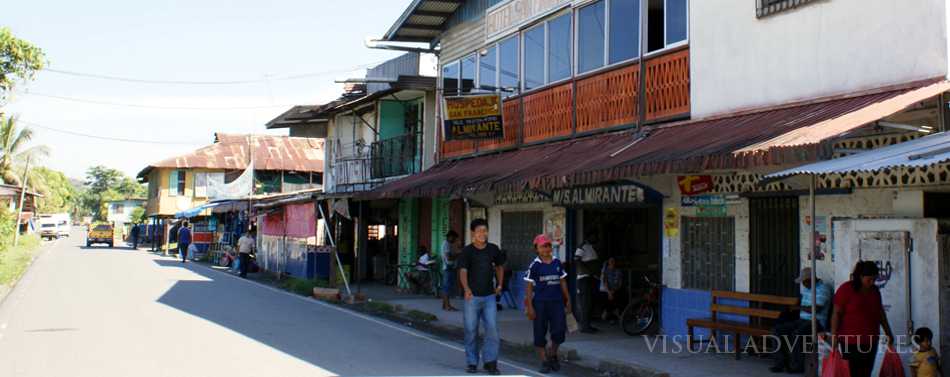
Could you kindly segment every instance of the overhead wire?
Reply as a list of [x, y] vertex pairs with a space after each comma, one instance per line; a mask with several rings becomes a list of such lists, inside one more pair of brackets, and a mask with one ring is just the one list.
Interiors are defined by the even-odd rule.
[[115, 137], [96, 135], [57, 128], [42, 125], [34, 122], [18, 120], [18, 122], [37, 128], [60, 133], [87, 138], [111, 141], [142, 144], [165, 145], [185, 145], [192, 146], [206, 144], [206, 142], [185, 142], [163, 141], [125, 138]]
[[170, 106], [154, 105], [147, 105], [106, 101], [88, 99], [48, 94], [46, 94], [28, 90], [20, 93], [31, 96], [49, 98], [67, 101], [91, 104], [137, 108], [150, 109], [173, 110], [188, 110], [211, 111], [230, 110], [228, 111], [239, 110], [254, 110], [280, 108], [284, 108], [294, 106], [287, 104], [280, 104], [253, 106], [235, 106], [213, 107]]

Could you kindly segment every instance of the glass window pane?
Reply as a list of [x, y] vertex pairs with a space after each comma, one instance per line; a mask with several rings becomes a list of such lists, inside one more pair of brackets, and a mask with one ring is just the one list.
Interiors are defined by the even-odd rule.
[[611, 64], [634, 58], [639, 56], [640, 30], [639, 22], [640, 20], [640, 0], [611, 0], [609, 9], [610, 23], [609, 61]]
[[566, 14], [548, 22], [549, 44], [548, 54], [549, 74], [549, 78], [548, 82], [552, 82], [571, 77], [572, 71], [572, 19], [571, 14]]
[[493, 46], [486, 49], [486, 53], [484, 55], [480, 55], [479, 60], [479, 88], [483, 90], [494, 91], [497, 87], [497, 80], [496, 76], [497, 70], [497, 48]]
[[443, 66], [442, 74], [443, 76], [443, 85], [444, 95], [449, 96], [456, 95], [458, 94], [459, 76], [459, 62], [453, 62], [453, 63]]
[[469, 93], [475, 87], [476, 55], [474, 54], [466, 57], [461, 60], [461, 89], [462, 93]]
[[544, 85], [545, 81], [544, 62], [544, 33], [544, 27], [542, 26], [530, 30], [524, 33], [524, 87], [526, 90], [538, 87]]
[[578, 13], [578, 56], [579, 72], [583, 73], [604, 66], [605, 34], [605, 5], [603, 0], [591, 5], [580, 9]]
[[505, 89], [504, 96], [515, 94], [519, 91], [519, 38], [516, 36], [503, 41], [499, 44], [500, 72], [500, 86]]
[[687, 13], [688, 15], [687, 4], [688, 0], [666, 0], [666, 46], [687, 40]]

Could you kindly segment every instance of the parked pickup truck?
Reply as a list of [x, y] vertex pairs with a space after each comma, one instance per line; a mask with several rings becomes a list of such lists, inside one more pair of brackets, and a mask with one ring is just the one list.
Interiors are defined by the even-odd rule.
[[91, 228], [87, 235], [86, 242], [86, 246], [89, 247], [95, 244], [107, 244], [111, 249], [114, 244], [113, 238], [114, 236], [114, 230], [112, 225], [104, 224], [99, 225], [96, 225]]

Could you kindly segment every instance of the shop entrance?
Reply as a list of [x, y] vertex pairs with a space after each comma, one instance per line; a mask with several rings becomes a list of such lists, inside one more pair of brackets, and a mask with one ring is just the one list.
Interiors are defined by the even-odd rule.
[[604, 264], [611, 256], [616, 259], [618, 267], [628, 272], [628, 282], [635, 286], [642, 282], [642, 277], [646, 276], [655, 282], [660, 281], [659, 269], [661, 246], [661, 217], [660, 208], [656, 206], [615, 209], [584, 209], [582, 213], [582, 225], [583, 233], [578, 235], [581, 241], [592, 240], [600, 261]]
[[750, 199], [750, 251], [751, 293], [788, 296], [798, 296], [798, 285], [793, 281], [798, 277], [800, 262], [799, 198], [794, 197], [771, 197]]

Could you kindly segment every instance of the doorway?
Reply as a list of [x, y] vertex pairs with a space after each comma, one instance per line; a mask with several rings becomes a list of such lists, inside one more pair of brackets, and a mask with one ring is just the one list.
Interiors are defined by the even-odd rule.
[[799, 292], [798, 285], [793, 281], [798, 277], [800, 262], [799, 198], [791, 197], [750, 198], [750, 257], [751, 293], [787, 296], [797, 296]]

